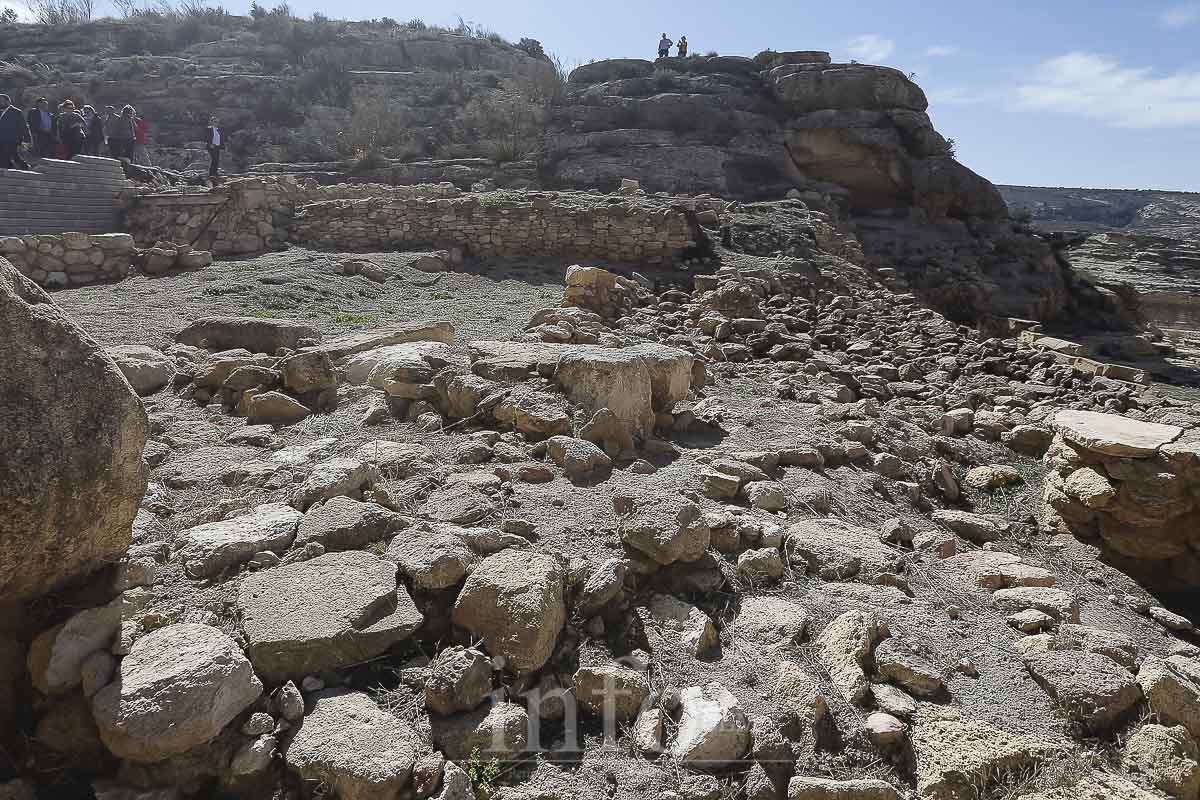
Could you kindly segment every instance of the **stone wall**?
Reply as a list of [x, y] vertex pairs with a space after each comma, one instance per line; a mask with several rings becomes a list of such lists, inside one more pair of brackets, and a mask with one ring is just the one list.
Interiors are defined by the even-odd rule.
[[119, 280], [129, 273], [134, 252], [134, 238], [124, 233], [94, 234], [71, 232], [58, 235], [32, 235], [0, 238], [0, 255], [7, 259], [24, 275], [45, 288], [66, 288]]
[[1181, 415], [1169, 420], [1181, 425], [1148, 422], [1110, 414], [1071, 410], [1059, 412], [1055, 419], [1056, 437], [1046, 457], [1052, 469], [1045, 481], [1043, 523], [1047, 529], [1068, 532], [1098, 544], [1108, 560], [1153, 586], [1169, 585], [1172, 581], [1191, 588], [1200, 586], [1200, 430]]
[[475, 256], [567, 255], [574, 257], [653, 263], [671, 262], [696, 243], [683, 206], [653, 205], [631, 199], [611, 203], [603, 196], [582, 194], [495, 192], [450, 199], [399, 202], [386, 198], [326, 201], [299, 208], [292, 229], [292, 239], [303, 244], [352, 250], [426, 246], [458, 246]]
[[141, 246], [148, 247], [160, 242], [190, 245], [221, 256], [258, 253], [282, 245], [287, 239], [287, 230], [296, 208], [309, 203], [345, 198], [362, 198], [383, 195], [391, 199], [458, 197], [459, 191], [451, 184], [399, 187], [369, 184], [326, 186], [285, 176], [276, 178], [251, 178], [234, 180], [213, 189], [193, 189], [139, 194], [131, 200], [125, 212], [125, 227]]
[[115, 230], [120, 204], [120, 196], [126, 185], [120, 162], [113, 159], [79, 156], [72, 161], [45, 159], [38, 163], [35, 170], [0, 170], [0, 236], [12, 236], [71, 232], [106, 233]]
[[422, 246], [459, 247], [476, 256], [556, 255], [651, 263], [674, 261], [695, 242], [688, 216], [693, 213], [714, 215], [727, 204], [716, 199], [648, 199], [638, 196], [616, 197], [578, 193], [495, 192], [466, 195], [449, 183], [417, 186], [349, 185], [323, 186], [285, 176], [241, 179], [211, 190], [191, 190], [144, 194], [134, 197], [125, 215], [126, 228], [142, 247], [166, 241], [212, 251], [216, 256], [255, 253], [291, 242], [318, 247], [351, 250], [391, 250]]

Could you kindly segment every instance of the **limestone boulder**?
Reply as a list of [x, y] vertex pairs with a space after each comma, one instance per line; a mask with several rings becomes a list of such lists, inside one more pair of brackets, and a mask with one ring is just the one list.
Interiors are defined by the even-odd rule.
[[774, 648], [791, 646], [799, 643], [807, 632], [809, 621], [808, 614], [802, 606], [780, 597], [764, 595], [743, 598], [734, 630], [737, 637], [746, 639], [758, 646]]
[[998, 772], [1029, 770], [1062, 755], [1065, 746], [1039, 737], [1010, 732], [980, 720], [953, 718], [924, 720], [914, 727], [912, 745], [916, 760], [917, 787], [919, 796], [933, 800], [953, 800], [975, 796], [975, 786], [987, 781]]
[[122, 604], [119, 598], [104, 606], [80, 611], [66, 621], [38, 635], [30, 645], [27, 657], [27, 667], [33, 686], [41, 693], [47, 695], [62, 694], [81, 685], [84, 678], [85, 665], [90, 657], [109, 648], [120, 631], [122, 619]]
[[1137, 680], [1142, 689], [1150, 708], [1164, 724], [1183, 725], [1194, 738], [1200, 738], [1200, 661], [1181, 655], [1174, 655], [1164, 659], [1155, 657], [1147, 658], [1138, 673]]
[[1120, 458], [1150, 458], [1161, 448], [1176, 440], [1183, 434], [1183, 429], [1176, 426], [1140, 421], [1117, 415], [1089, 411], [1063, 410], [1057, 413], [1054, 419], [1054, 427], [1067, 442], [1079, 448], [1101, 456]]
[[270, 551], [281, 554], [292, 544], [297, 527], [304, 515], [283, 503], [260, 505], [248, 513], [232, 519], [209, 523], [185, 530], [180, 534], [176, 545], [185, 570], [189, 576], [197, 578], [212, 578], [231, 568], [249, 561], [259, 552]]
[[446, 715], [461, 711], [471, 711], [480, 705], [492, 691], [492, 669], [491, 660], [478, 650], [452, 646], [437, 655], [428, 667], [429, 674], [425, 684], [424, 694], [426, 706], [432, 713]]
[[1035, 680], [1070, 718], [1094, 731], [1107, 731], [1142, 698], [1142, 691], [1134, 677], [1127, 669], [1106, 656], [1094, 653], [1056, 650], [1045, 652], [1030, 652], [1024, 658], [1026, 667]]
[[694, 657], [704, 656], [718, 645], [718, 633], [712, 620], [705, 612], [693, 605], [670, 595], [654, 594], [646, 608], [646, 634], [653, 652], [675, 652]]
[[117, 679], [99, 691], [92, 700], [92, 711], [103, 742], [114, 755], [135, 762], [156, 762], [185, 752], [214, 738], [263, 692], [252, 666], [235, 642], [216, 628], [195, 624], [178, 624], [160, 628], [138, 639], [120, 665]]
[[303, 547], [311, 542], [318, 542], [329, 552], [360, 549], [371, 543], [383, 540], [407, 526], [408, 522], [404, 517], [373, 502], [362, 502], [343, 496], [338, 496], [310, 509], [299, 520], [294, 543], [296, 547]]
[[863, 666], [871, 654], [877, 642], [889, 635], [888, 627], [874, 615], [856, 611], [849, 611], [836, 618], [820, 633], [815, 642], [819, 659], [828, 671], [834, 684], [851, 703], [861, 703], [868, 695], [870, 685]]
[[177, 370], [174, 361], [162, 352], [147, 346], [137, 345], [125, 345], [107, 348], [106, 352], [113, 360], [139, 397], [152, 395], [169, 384], [175, 376]]
[[384, 557], [398, 564], [400, 571], [410, 579], [417, 588], [428, 590], [446, 589], [458, 585], [474, 570], [481, 558], [466, 542], [448, 526], [421, 525], [402, 532], [393, 538]]
[[899, 800], [900, 796], [895, 788], [885, 781], [874, 779], [855, 779], [843, 781], [822, 778], [797, 776], [792, 778], [788, 785], [787, 800]]
[[540, 669], [549, 658], [566, 618], [564, 598], [565, 575], [558, 561], [551, 556], [514, 550], [505, 550], [483, 560], [468, 577], [455, 603], [452, 616], [453, 622], [480, 637], [490, 654], [503, 657], [508, 668], [515, 672], [531, 672]]
[[675, 738], [671, 746], [671, 754], [689, 768], [707, 771], [719, 771], [745, 756], [751, 745], [751, 731], [749, 719], [735, 697], [719, 683], [713, 682], [703, 687], [695, 686], [684, 689], [681, 693], [681, 713]]
[[573, 686], [576, 699], [583, 709], [606, 720], [613, 719], [620, 723], [629, 723], [637, 717], [650, 692], [649, 681], [644, 673], [603, 657], [581, 657], [580, 667], [573, 676]]
[[281, 392], [269, 391], [251, 394], [245, 404], [245, 414], [250, 425], [272, 425], [285, 426], [294, 424], [303, 420], [312, 414], [312, 409], [290, 396]]
[[417, 732], [407, 724], [381, 708], [366, 694], [344, 691], [328, 691], [317, 694], [312, 703], [312, 709], [299, 724], [281, 750], [289, 769], [314, 785], [326, 785], [340, 800], [373, 800], [398, 797], [409, 782], [415, 764], [426, 748]]
[[651, 372], [646, 362], [633, 351], [622, 349], [580, 348], [567, 351], [559, 358], [553, 378], [572, 402], [584, 407], [591, 415], [602, 408], [610, 409], [633, 436], [646, 437], [652, 432], [654, 424]]
[[472, 712], [431, 719], [432, 737], [436, 746], [440, 748], [449, 760], [465, 763], [471, 758], [473, 752], [478, 751], [479, 757], [486, 762], [491, 760], [512, 761], [527, 749], [529, 742], [529, 715], [522, 706], [509, 702], [499, 702], [494, 704], [486, 704]]
[[825, 580], [842, 581], [858, 577], [870, 581], [883, 572], [891, 571], [898, 557], [896, 551], [881, 542], [875, 532], [847, 524], [837, 519], [817, 519], [798, 522], [787, 529], [784, 549], [792, 563]]
[[553, 436], [547, 442], [547, 452], [553, 461], [565, 471], [570, 479], [578, 481], [602, 474], [611, 468], [612, 462], [609, 456], [592, 442], [569, 436]]
[[395, 564], [363, 551], [326, 554], [314, 559], [277, 567], [250, 575], [240, 584], [237, 603], [249, 657], [258, 673], [274, 683], [366, 661], [413, 634], [424, 621], [404, 586], [397, 584]]
[[1155, 787], [1172, 797], [1182, 800], [1195, 800], [1200, 794], [1200, 753], [1195, 742], [1183, 726], [1170, 727], [1148, 723], [1129, 737], [1122, 755], [1122, 763], [1128, 771], [1146, 776]]
[[645, 555], [662, 565], [667, 565], [680, 561], [691, 562], [701, 558], [708, 549], [711, 539], [711, 531], [705, 521], [703, 513], [696, 503], [677, 493], [660, 495], [640, 495], [628, 498], [618, 498], [617, 506], [620, 514], [620, 536], [625, 545]]
[[214, 316], [194, 320], [175, 336], [178, 343], [214, 351], [221, 351], [241, 348], [251, 352], [273, 354], [282, 348], [297, 350], [305, 341], [317, 342], [321, 335], [315, 328], [296, 321], [253, 317]]
[[131, 542], [132, 523], [147, 485], [147, 469], [141, 458], [147, 435], [147, 416], [140, 402], [114, 361], [40, 289], [0, 257], [0, 360], [5, 366], [5, 378], [0, 387], [0, 430], [4, 431], [4, 445], [0, 450], [0, 486], [4, 486], [5, 510], [0, 519], [0, 595], [11, 601], [37, 596], [117, 560]]

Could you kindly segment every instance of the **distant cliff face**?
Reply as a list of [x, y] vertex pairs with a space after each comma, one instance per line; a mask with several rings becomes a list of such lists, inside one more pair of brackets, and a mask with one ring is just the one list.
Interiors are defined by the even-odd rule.
[[1123, 233], [1188, 239], [1200, 237], [1200, 194], [1147, 190], [1100, 189], [998, 186], [1013, 213], [1027, 216], [1042, 229], [1095, 232], [1117, 231]]
[[727, 56], [605, 61], [580, 67], [570, 75], [566, 104], [555, 110], [555, 131], [548, 140], [549, 175], [570, 187], [611, 186], [622, 177], [636, 177], [649, 190], [707, 192], [743, 198], [775, 198], [792, 189], [835, 195], [853, 212], [916, 208], [932, 219], [947, 217], [1000, 219], [1007, 215], [1004, 201], [992, 185], [954, 160], [949, 143], [934, 129], [926, 113], [927, 99], [919, 87], [895, 69], [857, 64], [832, 64], [827, 52], [764, 52], [752, 59]]

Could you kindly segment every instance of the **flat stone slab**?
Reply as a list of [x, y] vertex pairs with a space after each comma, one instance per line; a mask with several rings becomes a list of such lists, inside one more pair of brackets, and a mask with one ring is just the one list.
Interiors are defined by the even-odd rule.
[[344, 357], [383, 347], [417, 341], [440, 342], [444, 344], [454, 344], [455, 332], [452, 322], [441, 320], [423, 322], [396, 323], [384, 327], [345, 334], [324, 341], [318, 349], [325, 351], [334, 362]]
[[312, 707], [283, 749], [284, 758], [289, 768], [306, 780], [329, 787], [340, 797], [355, 800], [374, 798], [397, 797], [407, 784], [416, 761], [427, 749], [414, 729], [377, 705], [369, 696], [358, 692], [328, 691], [317, 694]]
[[324, 555], [312, 560], [266, 570], [247, 577], [240, 586], [237, 604], [248, 645], [247, 653], [258, 673], [273, 683], [352, 665], [375, 657], [416, 631], [424, 621], [404, 586], [397, 586], [397, 565], [366, 552], [352, 551]]
[[190, 577], [201, 578], [215, 577], [227, 569], [249, 561], [259, 552], [266, 551], [281, 553], [292, 544], [297, 528], [304, 515], [287, 505], [278, 503], [259, 506], [248, 513], [235, 518], [201, 525], [182, 532], [178, 543], [185, 570]]
[[1035, 680], [1057, 703], [1070, 718], [1083, 724], [1092, 730], [1107, 730], [1142, 698], [1142, 691], [1131, 672], [1102, 654], [1064, 650], [1032, 653], [1025, 657], [1026, 667]]
[[1155, 455], [1159, 449], [1173, 442], [1183, 434], [1183, 429], [1176, 426], [1138, 421], [1117, 415], [1086, 411], [1064, 410], [1055, 415], [1054, 426], [1068, 442], [1096, 454], [1114, 457], [1147, 458]]

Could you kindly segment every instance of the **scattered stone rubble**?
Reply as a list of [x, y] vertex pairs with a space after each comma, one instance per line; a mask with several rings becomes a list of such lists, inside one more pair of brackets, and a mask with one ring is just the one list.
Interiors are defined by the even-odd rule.
[[[150, 195], [137, 207], [154, 242], [197, 237], [193, 219], [224, 216], [208, 247], [252, 253], [339, 214], [431, 216], [387, 246], [419, 241], [448, 248], [428, 269], [453, 269], [452, 247], [506, 253], [494, 226], [431, 242], [424, 232], [490, 215], [568, 220], [593, 232], [558, 249], [531, 226], [514, 251], [596, 250], [600, 258], [677, 259], [699, 225], [720, 257], [704, 275], [568, 266], [562, 300], [511, 326], [512, 338], [462, 339], [452, 320], [400, 320], [335, 336], [301, 320], [220, 316], [196, 318], [163, 345], [101, 348], [13, 269], [0, 263], [0, 323], [20, 402], [4, 405], [4, 428], [27, 436], [0, 454], [0, 473], [14, 489], [0, 571], [5, 596], [38, 601], [0, 625], [0, 686], [18, 686], [17, 744], [33, 766], [76, 759], [72, 773], [100, 798], [201, 796], [387, 798], [721, 797], [963, 800], [1025, 789], [1025, 798], [1194, 796], [1200, 773], [1200, 652], [1184, 607], [1150, 598], [1162, 576], [1195, 587], [1198, 408], [1127, 372], [1090, 368], [1022, 319], [999, 319], [985, 331], [953, 322], [876, 268], [831, 216], [797, 203], [650, 202], [634, 186], [611, 198], [565, 194], [387, 199], [274, 200], [301, 183], [252, 179], [198, 202]], [[856, 96], [867, 90], [860, 70], [778, 72], [844, 84]], [[27, 768], [9, 793], [56, 785], [55, 771]], [[381, 246], [350, 225], [341, 246]], [[774, 70], [818, 62], [785, 58]], [[904, 96], [900, 77], [883, 87]]]

